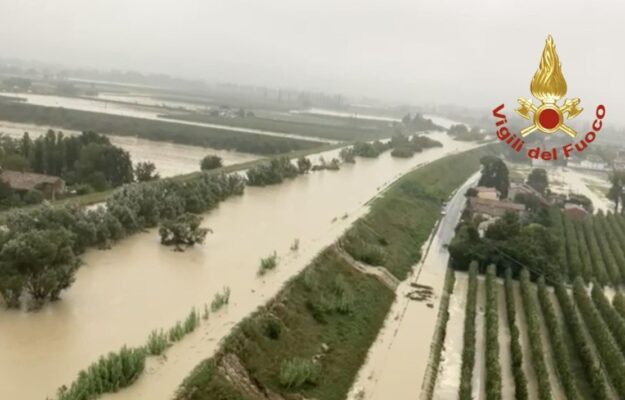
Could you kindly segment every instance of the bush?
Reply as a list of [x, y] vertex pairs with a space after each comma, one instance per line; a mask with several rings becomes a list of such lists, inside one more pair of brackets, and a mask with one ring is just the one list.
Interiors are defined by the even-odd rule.
[[353, 147], [345, 147], [340, 150], [339, 155], [339, 156], [343, 162], [348, 163], [355, 163], [355, 155]]
[[282, 386], [291, 390], [300, 388], [306, 384], [316, 385], [320, 370], [320, 366], [316, 363], [310, 360], [295, 358], [292, 359], [283, 361], [280, 367], [279, 377], [279, 381]]
[[162, 330], [158, 331], [154, 330], [149, 334], [147, 345], [146, 343], [146, 348], [149, 354], [155, 356], [161, 355], [169, 346], [168, 335]]
[[230, 289], [229, 287], [225, 287], [222, 291], [221, 293], [216, 293], [211, 303], [211, 312], [215, 312], [219, 310], [229, 303], [230, 293]]
[[191, 247], [198, 243], [203, 243], [209, 229], [200, 227], [202, 220], [202, 216], [189, 213], [185, 213], [178, 216], [174, 219], [164, 221], [159, 229], [159, 233], [161, 238], [161, 243], [165, 245], [174, 245], [177, 250], [181, 251], [183, 246]]
[[407, 147], [399, 147], [392, 150], [391, 155], [391, 156], [401, 158], [409, 158], [413, 156], [415, 152], [411, 149]]
[[282, 332], [282, 324], [278, 318], [272, 316], [268, 316], [264, 323], [264, 332], [266, 336], [273, 340], [278, 340]]
[[134, 169], [134, 173], [136, 181], [141, 182], [145, 182], [161, 178], [160, 176], [156, 171], [156, 167], [154, 163], [150, 162], [138, 162]]
[[275, 269], [277, 266], [277, 253], [274, 251], [270, 256], [261, 259], [258, 274], [262, 276], [263, 275], [269, 271]]
[[273, 158], [267, 163], [262, 163], [249, 168], [246, 173], [247, 179], [247, 184], [251, 186], [263, 186], [281, 183], [284, 179], [293, 178], [299, 174], [301, 170], [294, 166], [291, 162], [289, 158], [285, 156], [286, 157]]
[[24, 202], [25, 203], [29, 205], [38, 204], [44, 201], [44, 194], [40, 191], [36, 189], [32, 189], [25, 193], [23, 200]]
[[88, 400], [96, 398], [103, 394], [116, 392], [120, 389], [128, 386], [134, 382], [144, 370], [146, 354], [144, 348], [132, 349], [124, 347], [117, 353], [111, 353], [107, 356], [101, 357], [98, 361], [79, 373], [78, 377], [69, 388], [61, 387], [57, 393], [58, 400]]
[[222, 159], [218, 156], [212, 155], [207, 155], [201, 160], [200, 165], [202, 171], [205, 171], [220, 168], [224, 165], [223, 164]]

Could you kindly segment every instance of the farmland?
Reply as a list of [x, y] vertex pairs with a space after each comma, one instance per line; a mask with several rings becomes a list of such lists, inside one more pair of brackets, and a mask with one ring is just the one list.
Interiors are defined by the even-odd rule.
[[[433, 394], [426, 398], [443, 399], [570, 399], [608, 399], [625, 398], [625, 314], [622, 289], [625, 277], [625, 215], [601, 212], [573, 216], [554, 202], [539, 211], [530, 211], [520, 221], [507, 214], [488, 226], [472, 244], [464, 237], [474, 215], [466, 214], [450, 251], [457, 258], [450, 263], [455, 275], [450, 302], [465, 306], [452, 308], [445, 321], [451, 321], [441, 352], [431, 357], [442, 359], [435, 384]], [[471, 262], [458, 258], [468, 254], [481, 255]], [[536, 247], [535, 240], [551, 243], [547, 248]], [[531, 255], [524, 254], [523, 245], [533, 249]], [[539, 232], [541, 239], [528, 239]], [[533, 256], [540, 257], [540, 263], [534, 263]], [[458, 337], [462, 337], [461, 346], [456, 345]], [[482, 249], [472, 253], [471, 246]], [[497, 297], [498, 292], [506, 295]]]

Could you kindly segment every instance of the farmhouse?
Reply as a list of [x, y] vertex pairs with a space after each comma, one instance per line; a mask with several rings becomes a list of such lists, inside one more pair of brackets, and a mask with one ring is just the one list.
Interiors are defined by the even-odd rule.
[[507, 201], [502, 201], [473, 197], [469, 199], [469, 205], [472, 212], [478, 214], [494, 217], [501, 217], [507, 212], [513, 212], [519, 214], [525, 213], [525, 206], [526, 205]]
[[41, 174], [26, 172], [6, 170], [2, 170], [0, 173], [0, 180], [6, 183], [14, 190], [20, 192], [24, 192], [36, 189], [42, 192], [47, 199], [54, 200], [59, 194], [63, 192], [65, 188], [65, 181], [59, 177]]

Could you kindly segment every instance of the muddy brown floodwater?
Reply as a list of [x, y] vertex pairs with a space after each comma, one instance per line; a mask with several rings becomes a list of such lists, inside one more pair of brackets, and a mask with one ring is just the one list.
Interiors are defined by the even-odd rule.
[[[160, 245], [157, 232], [153, 230], [132, 236], [118, 243], [109, 251], [90, 250], [84, 255], [85, 264], [77, 273], [75, 285], [62, 294], [62, 300], [33, 313], [0, 310], [0, 399], [42, 399], [53, 394], [60, 385], [72, 382], [79, 371], [107, 352], [117, 350], [123, 345], [137, 346], [144, 344], [150, 331], [157, 328], [167, 328], [186, 315], [192, 306], [198, 307], [210, 302], [216, 293], [228, 285], [232, 290], [231, 303], [226, 310], [211, 316], [210, 321], [167, 351], [167, 359], [149, 360], [147, 371], [132, 387], [113, 396], [120, 399], [169, 399], [181, 381], [199, 361], [212, 355], [221, 339], [227, 334], [232, 326], [278, 292], [283, 283], [307, 265], [321, 249], [330, 244], [357, 218], [368, 210], [365, 203], [397, 178], [415, 167], [454, 152], [468, 149], [476, 145], [451, 141], [445, 133], [432, 133], [445, 147], [429, 149], [409, 159], [393, 159], [388, 152], [375, 159], [358, 159], [354, 165], [343, 165], [339, 171], [323, 171], [302, 176], [279, 185], [263, 188], [248, 188], [243, 196], [228, 199], [205, 216], [204, 225], [214, 230], [204, 244], [180, 254]], [[279, 258], [278, 269], [262, 278], [256, 276], [260, 259], [276, 250]], [[300, 240], [300, 251], [294, 252], [288, 249], [296, 238]]]

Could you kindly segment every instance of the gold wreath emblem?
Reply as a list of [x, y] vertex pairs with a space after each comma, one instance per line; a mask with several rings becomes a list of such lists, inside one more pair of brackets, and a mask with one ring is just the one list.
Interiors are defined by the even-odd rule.
[[519, 98], [518, 102], [520, 106], [516, 111], [520, 116], [534, 123], [521, 131], [521, 136], [526, 136], [538, 129], [547, 135], [561, 130], [572, 137], [576, 137], [576, 131], [565, 124], [563, 120], [574, 118], [582, 112], [583, 108], [578, 107], [580, 98], [566, 99], [561, 107], [556, 103], [567, 93], [567, 85], [562, 72], [560, 63], [552, 36], [548, 35], [538, 69], [531, 82], [530, 89], [533, 96], [542, 102], [539, 106], [534, 105], [532, 99]]

